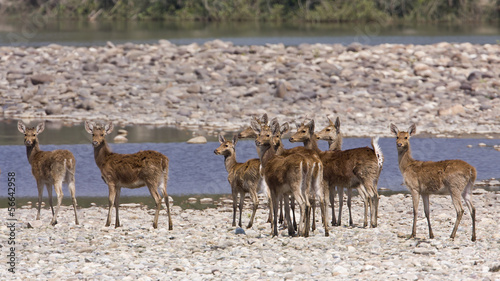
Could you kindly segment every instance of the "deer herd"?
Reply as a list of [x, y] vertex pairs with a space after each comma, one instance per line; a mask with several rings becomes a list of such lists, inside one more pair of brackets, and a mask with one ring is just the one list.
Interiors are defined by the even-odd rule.
[[[377, 185], [385, 160], [376, 136], [371, 141], [371, 146], [342, 150], [342, 137], [339, 118], [330, 122], [322, 131], [315, 132], [315, 120], [309, 120], [297, 125], [297, 131], [289, 138], [289, 142], [300, 142], [304, 145], [286, 149], [281, 137], [291, 129], [287, 122], [280, 124], [276, 117], [270, 121], [265, 113], [261, 118], [254, 117], [249, 127], [230, 139], [219, 134], [220, 146], [214, 150], [215, 154], [224, 156], [224, 162], [232, 192], [233, 206], [232, 226], [236, 226], [236, 218], [238, 209], [238, 226], [242, 227], [242, 213], [245, 195], [249, 194], [253, 204], [252, 214], [246, 228], [252, 227], [259, 204], [258, 192], [262, 192], [267, 196], [269, 210], [268, 221], [271, 225], [271, 236], [278, 236], [278, 222], [282, 223], [290, 236], [307, 236], [316, 229], [315, 207], [319, 204], [325, 237], [330, 235], [329, 226], [341, 226], [344, 189], [347, 189], [347, 205], [349, 212], [349, 226], [353, 226], [351, 207], [353, 189], [357, 190], [364, 204], [363, 228], [368, 226], [368, 215], [370, 219], [370, 227], [377, 227], [379, 200]], [[476, 177], [476, 168], [461, 160], [419, 161], [412, 158], [410, 139], [416, 132], [415, 123], [406, 131], [401, 131], [392, 123], [389, 130], [395, 135], [399, 166], [404, 182], [411, 194], [413, 205], [413, 226], [410, 238], [415, 238], [419, 198], [422, 197], [430, 238], [434, 237], [430, 222], [429, 194], [450, 194], [457, 216], [450, 238], [454, 238], [464, 212], [460, 196], [464, 199], [472, 218], [472, 241], [476, 241], [475, 222], [475, 209], [471, 201], [472, 191]], [[85, 129], [92, 137], [95, 162], [101, 173], [101, 177], [109, 189], [109, 209], [105, 226], [110, 226], [113, 205], [116, 213], [115, 227], [121, 226], [119, 219], [119, 201], [121, 188], [138, 188], [147, 186], [156, 204], [153, 227], [157, 228], [162, 202], [165, 201], [169, 230], [173, 229], [167, 190], [169, 158], [156, 151], [141, 151], [131, 154], [113, 153], [104, 137], [113, 131], [113, 123], [101, 125], [86, 121]], [[69, 150], [41, 151], [37, 137], [44, 129], [44, 122], [30, 129], [20, 120], [17, 129], [23, 134], [28, 158], [38, 189], [38, 210], [36, 220], [40, 219], [43, 185], [47, 188], [52, 215], [51, 225], [55, 225], [63, 196], [62, 185], [67, 184], [71, 194], [75, 218], [75, 224], [79, 224], [76, 207], [75, 186], [75, 158]], [[254, 138], [258, 157], [242, 163], [236, 162], [236, 144], [240, 138]], [[318, 140], [328, 141], [329, 147], [327, 151], [319, 150]], [[54, 212], [52, 200], [52, 185], [57, 193], [57, 206]], [[335, 211], [335, 198], [338, 194], [338, 216]], [[296, 204], [300, 214], [297, 225], [295, 213]], [[331, 207], [331, 222], [329, 218], [329, 203]]]

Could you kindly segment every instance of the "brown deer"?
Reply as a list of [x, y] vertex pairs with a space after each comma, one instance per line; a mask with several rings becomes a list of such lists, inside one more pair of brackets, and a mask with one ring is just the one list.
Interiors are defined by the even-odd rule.
[[471, 214], [472, 222], [472, 241], [476, 241], [475, 222], [475, 208], [471, 201], [472, 191], [476, 177], [476, 169], [466, 162], [461, 160], [427, 161], [422, 161], [414, 160], [411, 153], [410, 139], [416, 132], [416, 125], [412, 123], [407, 132], [401, 131], [392, 123], [390, 126], [391, 131], [396, 137], [399, 167], [405, 183], [412, 195], [414, 217], [412, 231], [410, 238], [415, 238], [416, 234], [416, 227], [419, 199], [419, 194], [422, 198], [424, 207], [424, 211], [428, 224], [430, 239], [434, 238], [430, 222], [429, 194], [441, 194], [445, 192], [450, 194], [457, 216], [450, 238], [454, 239], [455, 235], [464, 212], [460, 197], [462, 196]]
[[[114, 205], [116, 213], [115, 227], [120, 227], [119, 216], [119, 200], [121, 188], [138, 188], [147, 186], [156, 204], [156, 211], [152, 227], [157, 228], [158, 222], [158, 218], [163, 198], [165, 199], [168, 217], [169, 230], [173, 229], [170, 211], [169, 201], [167, 191], [168, 168], [169, 160], [165, 155], [155, 151], [140, 151], [133, 154], [126, 154], [112, 153], [104, 137], [113, 131], [113, 125], [111, 122], [103, 126], [86, 121], [85, 126], [86, 131], [92, 135], [92, 144], [94, 148], [94, 157], [97, 165], [101, 172], [101, 176], [104, 181], [109, 187], [109, 207], [107, 219], [105, 226], [110, 226], [111, 220], [111, 212]], [[159, 195], [158, 190], [161, 186], [162, 196]]]
[[[45, 126], [43, 122], [34, 127], [28, 129], [22, 121], [18, 121], [18, 130], [24, 134], [24, 143], [26, 147], [27, 155], [28, 160], [32, 168], [32, 173], [36, 181], [38, 190], [38, 208], [36, 220], [40, 220], [40, 215], [43, 190], [45, 184], [49, 198], [49, 202], [53, 216], [51, 221], [51, 225], [57, 224], [57, 216], [63, 197], [62, 184], [66, 183], [71, 194], [75, 217], [75, 224], [79, 225], [76, 208], [77, 201], [75, 197], [75, 170], [76, 162], [74, 156], [70, 151], [66, 150], [42, 151], [39, 147], [38, 134], [43, 133]], [[54, 212], [52, 198], [52, 185], [57, 195], [57, 206]]]
[[[238, 134], [238, 138], [251, 138], [255, 139], [258, 137], [250, 125]], [[256, 122], [265, 129], [265, 128], [269, 129], [269, 125], [268, 116], [266, 112], [261, 118], [253, 117]], [[297, 227], [295, 213], [295, 202], [292, 195], [290, 202], [292, 213], [294, 228], [296, 229]], [[279, 203], [280, 204], [279, 211], [279, 223], [286, 223], [283, 218], [283, 198], [280, 198]], [[268, 218], [268, 222], [272, 224], [272, 210], [270, 210]], [[267, 186], [263, 186], [262, 190], [266, 191], [269, 201], [270, 199], [269, 194]], [[257, 152], [259, 153], [258, 148], [257, 146]], [[260, 185], [263, 183], [259, 184]]]
[[301, 213], [301, 218], [299, 223], [298, 234], [305, 237], [309, 236], [310, 221], [309, 214], [311, 206], [308, 198], [313, 194], [319, 198], [322, 212], [324, 218], [323, 223], [325, 227], [325, 236], [329, 236], [328, 227], [326, 220], [326, 203], [324, 199], [321, 182], [322, 166], [321, 161], [297, 153], [286, 156], [278, 155], [276, 149], [275, 136], [280, 134], [280, 127], [277, 120], [273, 118], [270, 129], [264, 128], [255, 120], [252, 121], [252, 127], [258, 136], [255, 142], [259, 149], [259, 156], [261, 160], [262, 169], [261, 169], [263, 177], [267, 184], [271, 195], [271, 204], [273, 212], [273, 217], [272, 232], [273, 236], [277, 236], [277, 226], [278, 198], [284, 196], [285, 217], [287, 221], [289, 234], [293, 236], [295, 231], [291, 221], [288, 200], [288, 195], [293, 195], [300, 207]]
[[228, 180], [231, 187], [233, 203], [233, 217], [232, 226], [236, 226], [237, 197], [240, 196], [239, 207], [239, 227], [242, 227], [242, 211], [246, 192], [250, 194], [253, 204], [253, 208], [252, 215], [246, 228], [251, 228], [253, 224], [259, 201], [258, 200], [257, 192], [259, 188], [260, 176], [259, 171], [260, 163], [260, 159], [251, 159], [243, 163], [238, 163], [236, 160], [236, 152], [235, 148], [238, 138], [236, 134], [231, 141], [226, 141], [222, 135], [219, 135], [220, 146], [213, 152], [217, 155], [223, 155], [225, 159], [224, 161], [226, 169], [228, 173]]
[[[319, 149], [317, 143], [317, 139], [314, 135], [314, 119], [309, 122], [300, 124], [296, 133], [290, 139], [291, 142], [303, 142], [305, 148], [315, 151], [319, 156], [323, 164], [323, 179], [328, 186], [330, 191], [330, 198], [332, 206], [332, 224], [336, 226], [335, 222], [333, 195], [335, 186], [339, 187], [339, 196], [343, 196], [343, 187], [350, 189], [357, 187], [365, 203], [364, 228], [368, 225], [367, 218], [368, 206], [370, 206], [371, 220], [371, 227], [377, 227], [377, 221], [378, 202], [379, 198], [376, 185], [380, 174], [378, 163], [377, 153], [373, 150], [369, 148], [360, 148], [343, 151], [328, 151], [324, 152]], [[341, 218], [341, 208], [339, 205], [339, 219], [337, 222], [340, 226]], [[349, 225], [353, 225], [351, 211]], [[342, 202], [340, 197], [338, 201]], [[378, 148], [378, 145], [373, 146]]]
[[[328, 117], [329, 124], [322, 130], [316, 134], [316, 139], [320, 140], [324, 140], [328, 141], [329, 147], [329, 151], [341, 151], [342, 147], [343, 137], [340, 130], [340, 120], [337, 116], [335, 123]], [[380, 147], [378, 144], [378, 138], [373, 138], [371, 143], [373, 148], [373, 151], [377, 157], [379, 170], [376, 179], [375, 184], [375, 188], [378, 184], [378, 180], [383, 167], [384, 158]], [[352, 219], [351, 206], [352, 192], [353, 188], [358, 188], [355, 186], [347, 189], [347, 204], [349, 212], [349, 223], [352, 227], [353, 224]], [[339, 197], [339, 220], [336, 224], [341, 225], [341, 217], [343, 205], [343, 187], [337, 185], [337, 190]], [[330, 198], [332, 206], [332, 224], [336, 225], [335, 224], [334, 206], [334, 202], [335, 192], [330, 193]], [[364, 191], [364, 189], [358, 189], [362, 197], [367, 195]], [[367, 207], [365, 204], [365, 212], [367, 211]], [[332, 191], [334, 187], [331, 187]]]

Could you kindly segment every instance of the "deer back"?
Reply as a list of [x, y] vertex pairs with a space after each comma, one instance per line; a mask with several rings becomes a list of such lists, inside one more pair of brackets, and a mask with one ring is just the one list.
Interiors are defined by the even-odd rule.
[[142, 151], [132, 154], [123, 154], [113, 153], [103, 156], [105, 159], [99, 159], [102, 164], [100, 167], [101, 173], [106, 182], [118, 183], [125, 186], [137, 184], [141, 186], [145, 183], [151, 181], [158, 179], [162, 174], [168, 170], [168, 158], [159, 152], [148, 150], [150, 151]]

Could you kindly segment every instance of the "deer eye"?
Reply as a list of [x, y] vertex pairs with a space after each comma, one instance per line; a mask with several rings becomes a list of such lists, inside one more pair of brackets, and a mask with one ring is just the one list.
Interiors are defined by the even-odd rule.
[[101, 134], [102, 137], [104, 137], [104, 134]]
[[327, 132], [332, 131], [330, 129], [326, 129]]
[[302, 130], [302, 133], [306, 133], [306, 130]]

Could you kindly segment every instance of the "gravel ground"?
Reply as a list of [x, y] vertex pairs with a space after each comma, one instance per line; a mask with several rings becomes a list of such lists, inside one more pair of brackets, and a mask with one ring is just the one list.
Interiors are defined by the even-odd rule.
[[[381, 196], [378, 228], [362, 228], [362, 209], [359, 197], [353, 199], [354, 227], [346, 227], [347, 211], [343, 215], [344, 226], [330, 228], [330, 237], [324, 237], [324, 229], [321, 225], [309, 238], [293, 238], [286, 235], [287, 231], [282, 231], [278, 237], [270, 237], [270, 225], [266, 223], [267, 213], [263, 201], [257, 213], [256, 221], [251, 229], [244, 229], [245, 234], [235, 234], [236, 228], [231, 226], [231, 209], [227, 203], [218, 207], [201, 210], [187, 209], [183, 210], [174, 203], [173, 212], [173, 230], [168, 230], [165, 209], [161, 212], [158, 229], [152, 229], [153, 210], [144, 206], [121, 207], [120, 216], [123, 228], [104, 227], [107, 208], [98, 206], [77, 209], [81, 225], [75, 225], [71, 206], [63, 206], [56, 227], [50, 226], [50, 210], [42, 209], [42, 221], [34, 221], [36, 208], [18, 208], [14, 214], [17, 221], [14, 233], [16, 262], [14, 275], [8, 271], [9, 265], [4, 261], [10, 252], [8, 242], [11, 232], [7, 225], [8, 209], [1, 209], [0, 246], [2, 258], [0, 279], [7, 280], [133, 280], [327, 280], [338, 279], [381, 280], [500, 280], [500, 211], [500, 193], [476, 188], [473, 199], [477, 212], [477, 242], [471, 242], [471, 216], [466, 210], [455, 240], [448, 239], [456, 216], [448, 196], [431, 196], [431, 221], [436, 239], [428, 239], [427, 226], [421, 203], [416, 239], [407, 239], [411, 231], [412, 217], [411, 196], [404, 194]], [[244, 211], [244, 226], [248, 222], [250, 211], [247, 207]], [[27, 228], [28, 223], [34, 228]]]

